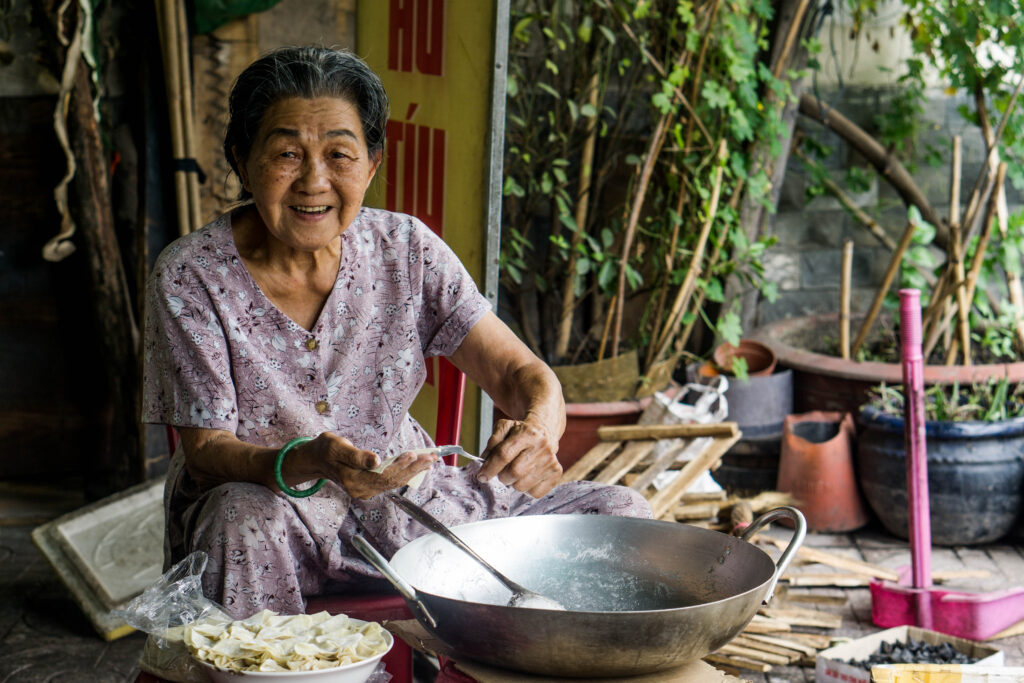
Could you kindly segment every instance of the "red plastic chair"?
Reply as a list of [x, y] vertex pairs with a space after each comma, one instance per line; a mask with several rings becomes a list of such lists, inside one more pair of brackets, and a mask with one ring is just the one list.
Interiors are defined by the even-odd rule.
[[[366, 595], [331, 595], [310, 597], [307, 601], [307, 613], [326, 611], [332, 614], [344, 613], [351, 617], [369, 621], [398, 620], [414, 618], [400, 595], [396, 592]], [[446, 358], [439, 359], [437, 420], [435, 432], [435, 444], [440, 445], [455, 445], [459, 443], [466, 376]], [[383, 658], [387, 671], [392, 675], [392, 683], [413, 683], [412, 649], [401, 639], [396, 638], [394, 648]], [[455, 465], [456, 455], [445, 456], [446, 464]]]
[[[351, 617], [368, 621], [398, 620], [414, 618], [400, 595], [396, 592], [389, 593], [311, 596], [307, 601], [307, 613], [326, 611], [332, 614], [344, 613]], [[459, 444], [466, 377], [460, 370], [445, 358], [439, 358], [438, 401], [435, 441], [436, 445], [454, 445]], [[383, 659], [387, 672], [392, 675], [392, 683], [413, 683], [412, 648], [400, 639], [396, 638], [393, 648]], [[176, 451], [179, 437], [173, 427], [167, 426], [167, 434], [171, 455]], [[143, 672], [134, 683], [155, 683], [159, 680]], [[455, 465], [456, 455], [445, 456], [446, 464]]]

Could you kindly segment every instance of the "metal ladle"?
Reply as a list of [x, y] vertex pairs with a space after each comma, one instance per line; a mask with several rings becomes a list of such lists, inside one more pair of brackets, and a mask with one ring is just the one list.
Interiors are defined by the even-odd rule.
[[513, 593], [506, 606], [566, 611], [565, 607], [558, 602], [526, 588], [505, 576], [475, 552], [446, 526], [419, 506], [393, 491], [385, 494], [397, 505], [417, 521], [447, 540], [464, 552], [486, 569]]

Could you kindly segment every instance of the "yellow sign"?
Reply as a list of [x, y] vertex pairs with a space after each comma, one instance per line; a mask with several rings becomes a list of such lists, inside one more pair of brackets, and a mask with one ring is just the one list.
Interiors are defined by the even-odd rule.
[[[483, 292], [495, 303], [495, 292], [489, 291], [485, 252], [496, 248], [496, 240], [487, 240], [489, 227], [494, 221], [490, 203], [497, 200], [492, 191], [492, 92], [495, 73], [495, 36], [496, 14], [504, 4], [472, 0], [361, 0], [357, 10], [357, 51], [382, 78], [391, 102], [384, 165], [367, 197], [367, 204], [418, 216], [451, 246]], [[438, 360], [429, 359], [427, 381], [410, 412], [432, 433], [436, 418]], [[481, 414], [480, 391], [473, 385], [467, 386], [463, 418], [463, 445], [472, 452], [479, 452], [477, 428]]]

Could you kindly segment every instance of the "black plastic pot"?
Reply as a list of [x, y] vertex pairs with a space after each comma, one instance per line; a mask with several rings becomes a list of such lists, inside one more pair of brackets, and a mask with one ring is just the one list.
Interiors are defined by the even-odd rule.
[[[933, 544], [947, 546], [989, 543], [999, 539], [1012, 529], [1020, 513], [1024, 472], [1024, 417], [1000, 422], [926, 422], [928, 476], [932, 539]], [[863, 492], [870, 506], [888, 531], [901, 538], [908, 538], [907, 521], [906, 462], [904, 440], [904, 421], [867, 406], [859, 414], [860, 433], [858, 441], [857, 470]]]

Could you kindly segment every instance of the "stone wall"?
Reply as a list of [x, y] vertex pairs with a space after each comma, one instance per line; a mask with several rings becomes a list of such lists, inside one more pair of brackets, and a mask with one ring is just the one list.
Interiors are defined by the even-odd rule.
[[[765, 259], [767, 277], [779, 285], [779, 298], [774, 302], [761, 301], [758, 308], [758, 324], [809, 314], [835, 312], [839, 307], [839, 284], [843, 243], [850, 238], [854, 241], [851, 306], [854, 312], [867, 310], [883, 278], [892, 253], [845, 210], [830, 194], [805, 200], [809, 179], [804, 162], [791, 156], [776, 215], [770, 219], [766, 231], [779, 239]], [[961, 201], [964, 206], [984, 161], [985, 150], [979, 130], [961, 117], [958, 108], [966, 102], [937, 89], [930, 91], [919, 135], [914, 145], [916, 161], [912, 173], [916, 183], [941, 214], [948, 217], [952, 136], [962, 135], [963, 153]], [[885, 106], [893, 90], [888, 87], [860, 85], [819, 91], [819, 97], [869, 132], [876, 130], [873, 119]], [[898, 242], [906, 224], [907, 208], [889, 184], [876, 176], [867, 192], [853, 195], [858, 205], [875, 218], [893, 240]], [[833, 150], [824, 162], [834, 180], [841, 185], [848, 167], [867, 165], [861, 156], [833, 133], [803, 117], [798, 122], [799, 130]], [[1020, 210], [1024, 194], [1007, 183], [1007, 196], [1011, 215]], [[922, 159], [928, 145], [942, 149], [943, 162], [934, 168]]]

